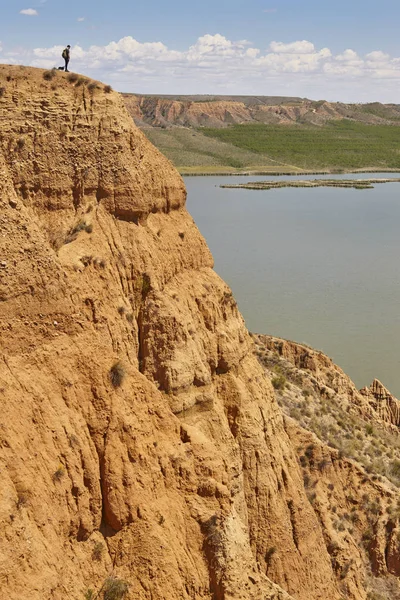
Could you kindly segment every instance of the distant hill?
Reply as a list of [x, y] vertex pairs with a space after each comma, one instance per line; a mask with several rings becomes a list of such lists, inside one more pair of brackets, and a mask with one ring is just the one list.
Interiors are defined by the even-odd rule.
[[281, 172], [355, 170], [400, 170], [400, 163], [397, 149], [400, 142], [400, 105], [375, 103], [363, 104], [332, 103], [322, 100], [316, 101], [305, 98], [272, 96], [244, 96], [194, 95], [190, 96], [123, 94], [126, 107], [136, 123], [153, 143], [169, 158], [182, 173], [225, 173], [241, 171]]
[[123, 94], [127, 108], [139, 126], [147, 126], [167, 128], [176, 126], [191, 127], [226, 127], [233, 124], [254, 123], [277, 124], [289, 124], [294, 123], [320, 125], [334, 119], [349, 119], [368, 124], [383, 124], [400, 125], [400, 105], [390, 104], [386, 105], [378, 103], [358, 104], [331, 103], [323, 100], [315, 101], [306, 98], [269, 96], [240, 96], [198, 95], [188, 96]]

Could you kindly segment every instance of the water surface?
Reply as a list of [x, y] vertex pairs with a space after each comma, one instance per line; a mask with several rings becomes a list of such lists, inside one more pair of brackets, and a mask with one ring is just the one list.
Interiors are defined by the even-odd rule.
[[[253, 332], [266, 333], [308, 344], [326, 353], [350, 375], [358, 387], [369, 385], [374, 377], [378, 378], [400, 399], [400, 183], [379, 184], [372, 190], [333, 188], [285, 188], [259, 191], [239, 189], [220, 189], [219, 184], [271, 179], [293, 179], [297, 177], [207, 177], [185, 177], [188, 194], [187, 207], [207, 241], [215, 259], [215, 270], [231, 286], [248, 328]], [[356, 175], [338, 175], [337, 178], [391, 178], [399, 174], [369, 173]], [[319, 176], [302, 176], [297, 179], [314, 179]]]

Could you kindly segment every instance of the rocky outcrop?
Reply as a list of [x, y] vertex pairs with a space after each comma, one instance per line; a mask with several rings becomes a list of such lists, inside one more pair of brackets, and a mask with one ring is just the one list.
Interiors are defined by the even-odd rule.
[[200, 96], [179, 97], [151, 96], [123, 94], [126, 107], [137, 124], [144, 128], [151, 126], [166, 128], [175, 126], [186, 127], [226, 127], [233, 124], [254, 123], [277, 124], [287, 125], [296, 123], [303, 124], [322, 125], [328, 121], [346, 118], [370, 124], [390, 124], [397, 125], [400, 114], [399, 106], [393, 105], [383, 105], [378, 103], [362, 106], [311, 100], [298, 98], [240, 97], [218, 96], [209, 98]]
[[400, 423], [400, 403], [379, 380], [375, 379], [369, 388], [357, 389], [349, 377], [326, 355], [306, 345], [283, 339], [265, 335], [255, 335], [255, 341], [270, 352], [275, 353], [303, 372], [311, 379], [311, 385], [315, 385], [325, 394], [336, 393], [340, 399], [349, 411], [357, 413], [372, 423], [385, 426], [392, 430], [396, 431]]
[[400, 424], [400, 401], [392, 395], [388, 389], [378, 380], [374, 378], [374, 380], [369, 388], [366, 387], [361, 389], [360, 392], [367, 400], [381, 420], [398, 428]]

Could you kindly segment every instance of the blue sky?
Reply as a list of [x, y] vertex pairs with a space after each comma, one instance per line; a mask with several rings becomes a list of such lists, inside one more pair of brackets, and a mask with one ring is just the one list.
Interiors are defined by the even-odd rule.
[[0, 37], [0, 62], [20, 63], [47, 68], [61, 64], [60, 47], [68, 43], [72, 45], [71, 69], [106, 81], [121, 91], [156, 93], [282, 94], [347, 101], [374, 101], [399, 102], [400, 66], [400, 44], [399, 39], [400, 1], [338, 0], [334, 3], [312, 0], [295, 1], [291, 0], [203, 0], [197, 3], [186, 0], [143, 1], [114, 0], [108, 3], [91, 0], [11, 0], [2, 10]]

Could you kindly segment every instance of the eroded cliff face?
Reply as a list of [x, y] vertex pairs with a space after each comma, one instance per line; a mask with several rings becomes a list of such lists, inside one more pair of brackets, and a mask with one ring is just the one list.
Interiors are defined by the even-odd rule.
[[397, 600], [400, 596], [399, 578], [400, 574], [400, 494], [400, 448], [399, 431], [395, 420], [399, 401], [376, 379], [370, 387], [359, 392], [347, 375], [324, 354], [305, 345], [266, 335], [254, 335], [258, 357], [275, 387], [278, 401], [285, 414], [285, 427], [296, 449], [307, 494], [321, 523], [327, 548], [344, 597], [358, 599], [383, 599]]
[[347, 118], [370, 124], [397, 124], [400, 111], [397, 105], [382, 105], [378, 103], [367, 106], [367, 110], [362, 110], [358, 105], [354, 105], [296, 98], [281, 98], [278, 103], [272, 98], [255, 96], [241, 97], [217, 96], [208, 100], [200, 96], [195, 102], [193, 97], [179, 97], [175, 99], [170, 97], [145, 96], [132, 94], [123, 94], [125, 105], [137, 124], [142, 127], [211, 127], [226, 127], [233, 124], [252, 123], [259, 123], [288, 125], [296, 123], [322, 125], [329, 121]]
[[0, 570], [3, 596], [12, 599], [81, 599], [99, 591], [108, 575], [128, 581], [130, 599], [257, 599], [340, 600], [341, 595], [320, 522], [305, 492], [301, 470], [272, 387], [253, 351], [253, 346], [229, 289], [214, 272], [211, 254], [185, 207], [185, 188], [177, 172], [134, 126], [120, 96], [98, 84], [56, 73], [52, 78], [40, 70], [0, 66], [0, 132], [0, 323], [1, 339], [0, 392], [1, 396], [0, 447], [2, 486], [0, 501]]

